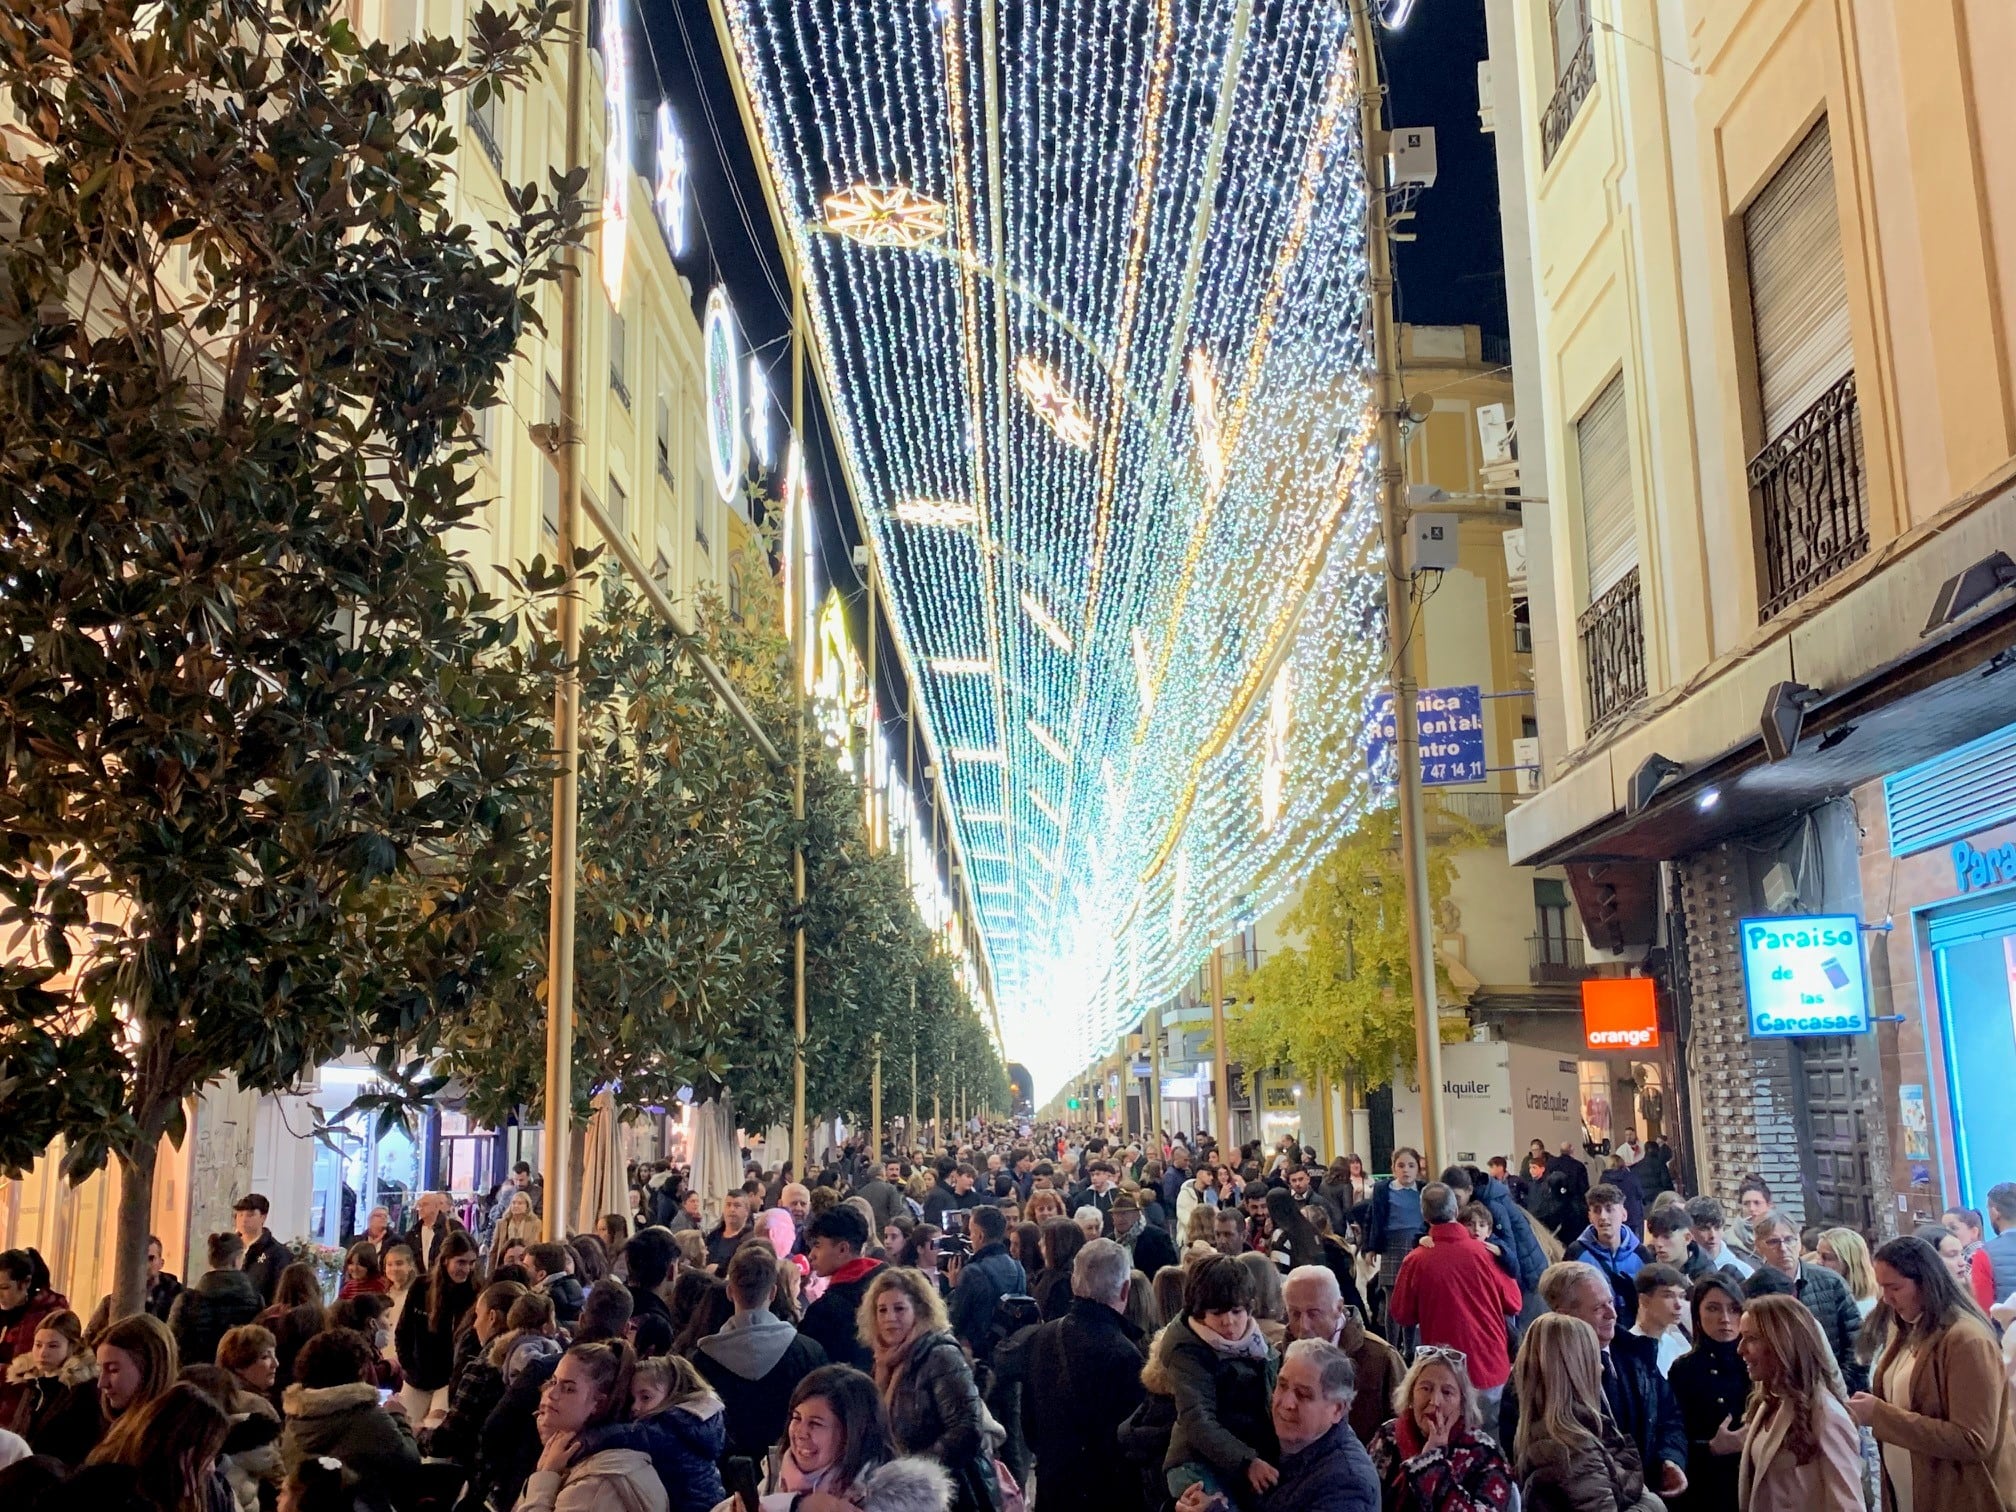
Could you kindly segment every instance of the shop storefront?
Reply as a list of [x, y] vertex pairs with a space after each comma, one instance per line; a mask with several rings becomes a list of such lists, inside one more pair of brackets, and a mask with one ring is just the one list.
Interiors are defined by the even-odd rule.
[[1896, 1089], [1890, 1113], [1892, 1160], [1898, 1193], [1909, 1194], [1911, 1214], [1935, 1216], [1948, 1200], [1979, 1207], [1989, 1186], [2016, 1178], [2016, 1123], [2005, 1111], [2016, 1088], [2016, 723], [1858, 792], [1861, 808], [1873, 819], [1864, 854], [1866, 894], [1891, 899], [1893, 926], [1883, 964], [1889, 972], [1890, 1013], [1899, 1020], [1885, 1042], [1886, 1084]]

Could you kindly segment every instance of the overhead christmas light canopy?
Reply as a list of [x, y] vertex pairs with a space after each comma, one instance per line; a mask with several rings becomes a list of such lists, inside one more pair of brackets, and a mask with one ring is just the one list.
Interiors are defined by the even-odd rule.
[[1365, 184], [1348, 16], [1338, 4], [1260, 5], [1238, 0], [721, 0], [763, 160], [804, 276], [819, 370], [941, 771], [1010, 1050], [1049, 1085], [1177, 987], [1210, 947], [1294, 889], [1370, 797], [1359, 743], [1368, 689], [1384, 676], [1366, 323]]

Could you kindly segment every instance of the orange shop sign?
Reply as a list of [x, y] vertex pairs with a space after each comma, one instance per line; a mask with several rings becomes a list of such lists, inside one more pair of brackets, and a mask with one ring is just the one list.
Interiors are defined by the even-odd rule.
[[1651, 977], [1587, 978], [1582, 984], [1582, 1002], [1586, 1047], [1595, 1051], [1639, 1050], [1659, 1047], [1660, 1041], [1657, 1007], [1656, 981]]

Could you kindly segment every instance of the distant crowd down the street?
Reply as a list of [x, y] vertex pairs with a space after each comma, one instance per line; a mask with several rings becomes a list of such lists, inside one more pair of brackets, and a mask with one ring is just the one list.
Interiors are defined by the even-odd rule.
[[563, 1241], [540, 1239], [543, 1189], [528, 1163], [457, 1218], [442, 1193], [422, 1193], [404, 1230], [377, 1207], [350, 1244], [335, 1293], [267, 1229], [267, 1199], [248, 1192], [186, 1286], [151, 1247], [144, 1312], [118, 1317], [106, 1297], [84, 1322], [32, 1249], [0, 1253], [0, 1507], [154, 1512], [1071, 1512], [1510, 1512], [1952, 1512], [2012, 1512], [2016, 1495], [2016, 1182], [1991, 1188], [1986, 1213], [1951, 1208], [1941, 1227], [1871, 1245], [1849, 1228], [1800, 1232], [1755, 1178], [1733, 1196], [1687, 1195], [1669, 1149], [1627, 1135], [1605, 1158], [1544, 1145], [1431, 1175], [1402, 1147], [1384, 1176], [1290, 1141], [1227, 1152], [1181, 1133], [1126, 1144], [1082, 1127], [980, 1123], [902, 1146], [852, 1137], [806, 1174], [745, 1159], [745, 1180], [710, 1212], [683, 1167], [632, 1167], [627, 1210]]

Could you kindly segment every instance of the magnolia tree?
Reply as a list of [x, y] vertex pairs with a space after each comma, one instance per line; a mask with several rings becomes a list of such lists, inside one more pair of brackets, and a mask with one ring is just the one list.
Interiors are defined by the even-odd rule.
[[[594, 620], [584, 641], [573, 1108], [582, 1117], [596, 1088], [615, 1085], [623, 1111], [668, 1104], [685, 1088], [700, 1102], [729, 1093], [738, 1122], [755, 1129], [789, 1121], [793, 1103], [793, 845], [803, 845], [807, 875], [807, 1107], [813, 1118], [868, 1112], [874, 1045], [907, 1076], [911, 1044], [920, 1045], [924, 1074], [955, 1065], [954, 1025], [978, 1021], [919, 918], [898, 859], [867, 845], [860, 790], [822, 745], [807, 745], [805, 819], [793, 818], [791, 769], [772, 764], [703, 678], [687, 648], [616, 575], [596, 590]], [[545, 921], [549, 893], [542, 871], [517, 899], [517, 933], [531, 944], [524, 973], [442, 1029], [439, 1069], [469, 1089], [471, 1112], [496, 1124], [515, 1113], [544, 1118]], [[780, 753], [793, 752], [796, 723], [790, 662], [762, 547], [739, 564], [746, 592], [739, 616], [708, 591], [694, 605], [694, 642], [725, 673]], [[987, 1057], [967, 1047], [976, 1085]]]
[[[0, 764], [0, 927], [10, 930], [0, 982], [0, 1166], [18, 1172], [60, 1135], [72, 1180], [116, 1159], [122, 1169], [115, 1303], [138, 1307], [157, 1147], [182, 1133], [185, 1101], [222, 1075], [277, 1090], [332, 1053], [370, 1045], [388, 1070], [509, 972], [489, 928], [528, 875], [527, 808], [551, 774], [542, 708], [553, 670], [526, 617], [488, 596], [448, 542], [484, 505], [471, 486], [471, 413], [490, 406], [560, 249], [579, 234], [581, 173], [508, 193], [509, 213], [483, 231], [455, 223], [447, 204], [461, 109], [529, 77], [559, 5], [477, 11], [466, 40], [366, 44], [311, 0], [12, 0], [0, 14], [0, 83], [14, 108], [0, 160], [8, 197], [0, 230]], [[537, 563], [525, 584], [546, 591], [559, 574]]]

